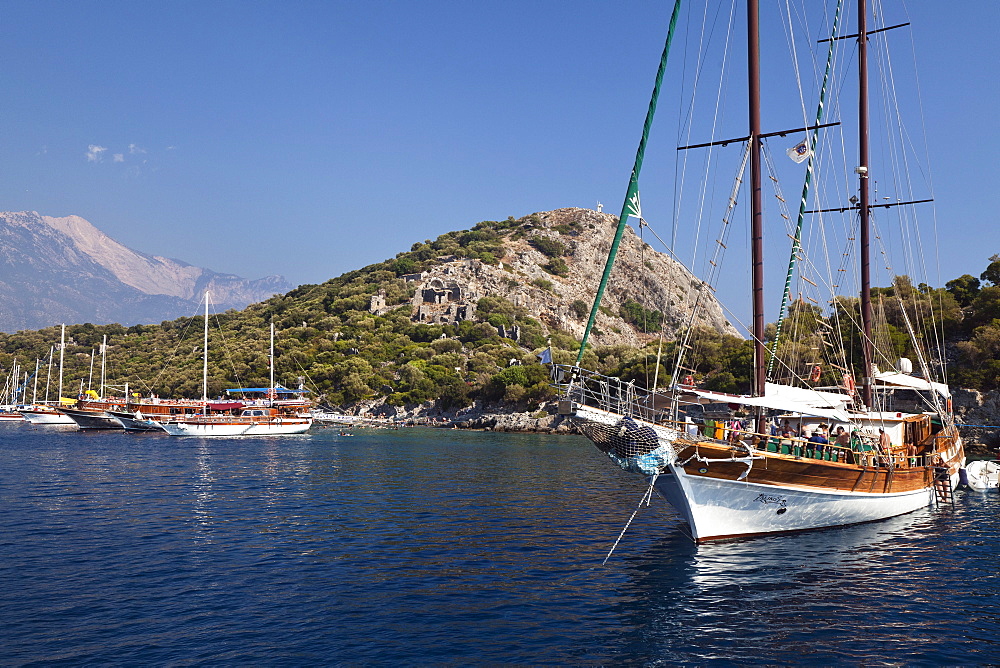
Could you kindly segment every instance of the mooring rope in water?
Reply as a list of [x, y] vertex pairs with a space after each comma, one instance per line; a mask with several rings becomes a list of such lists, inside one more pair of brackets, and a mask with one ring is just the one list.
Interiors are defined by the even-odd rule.
[[651, 477], [649, 487], [644, 494], [638, 506], [628, 521], [603, 562], [602, 566], [606, 564], [609, 559], [632, 522], [644, 503], [648, 506], [651, 500], [655, 482], [659, 474], [658, 472]]

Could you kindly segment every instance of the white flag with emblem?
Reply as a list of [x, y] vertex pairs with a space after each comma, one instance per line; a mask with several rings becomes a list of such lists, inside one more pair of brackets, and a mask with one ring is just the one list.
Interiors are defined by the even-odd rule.
[[806, 160], [812, 155], [812, 151], [810, 149], [808, 140], [804, 139], [803, 140], [786, 151], [788, 157], [798, 164]]

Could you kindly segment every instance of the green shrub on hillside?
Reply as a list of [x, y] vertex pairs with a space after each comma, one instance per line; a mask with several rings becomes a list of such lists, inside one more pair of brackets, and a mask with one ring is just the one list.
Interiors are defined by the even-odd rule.
[[569, 268], [565, 261], [560, 257], [558, 257], [553, 259], [542, 267], [544, 270], [556, 276], [564, 277], [569, 274]]
[[527, 241], [530, 245], [548, 257], [555, 258], [562, 256], [566, 253], [566, 246], [560, 242], [547, 236], [533, 236]]
[[641, 331], [646, 332], [655, 333], [660, 331], [663, 318], [663, 314], [659, 311], [646, 309], [639, 303], [629, 300], [620, 306], [619, 313], [620, 317]]

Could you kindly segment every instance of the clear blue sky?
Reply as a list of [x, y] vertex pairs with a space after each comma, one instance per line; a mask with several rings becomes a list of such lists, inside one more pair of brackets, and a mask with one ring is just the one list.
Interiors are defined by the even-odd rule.
[[[0, 110], [0, 210], [33, 210], [52, 216], [81, 215], [131, 248], [253, 278], [278, 272], [294, 283], [316, 283], [409, 249], [412, 243], [489, 220], [567, 206], [594, 207], [598, 199], [613, 213], [620, 209], [668, 19], [669, 2], [522, 1], [184, 2], [48, 1], [0, 2], [0, 77], [5, 93]], [[998, 107], [996, 27], [1000, 24], [1000, 2], [985, 0], [945, 3], [926, 0], [886, 11], [893, 23], [909, 20], [916, 45], [941, 233], [941, 281], [982, 270], [1000, 244], [993, 218], [1000, 196], [995, 111]], [[660, 149], [676, 140], [676, 128], [666, 127]], [[778, 123], [797, 122], [802, 115], [795, 109]], [[798, 185], [785, 188], [797, 198]]]

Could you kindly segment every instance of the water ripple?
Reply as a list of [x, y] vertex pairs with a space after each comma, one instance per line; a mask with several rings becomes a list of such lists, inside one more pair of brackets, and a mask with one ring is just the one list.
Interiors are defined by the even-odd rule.
[[928, 509], [880, 523], [696, 548], [686, 537], [675, 514], [660, 500], [641, 512], [606, 567], [599, 565], [644, 491], [640, 482], [613, 468], [580, 438], [433, 431], [361, 432], [348, 439], [329, 429], [301, 437], [218, 440], [174, 439], [154, 435], [82, 434], [0, 424], [0, 605], [2, 664], [463, 663], [564, 664], [896, 664], [987, 663], [998, 661], [997, 495], [958, 495], [956, 509]]

